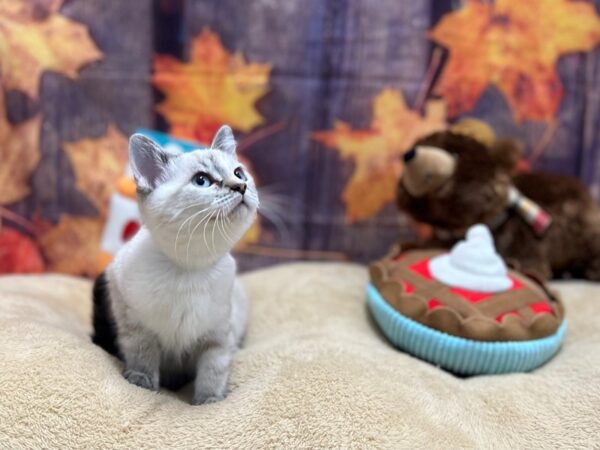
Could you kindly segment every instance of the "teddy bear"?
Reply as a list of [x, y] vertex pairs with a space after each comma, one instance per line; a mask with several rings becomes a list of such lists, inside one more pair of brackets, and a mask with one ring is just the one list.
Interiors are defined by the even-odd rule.
[[449, 247], [462, 238], [469, 227], [478, 223], [486, 224], [492, 232], [499, 253], [515, 268], [543, 279], [568, 275], [600, 281], [600, 208], [580, 181], [574, 177], [548, 173], [516, 171], [516, 167], [521, 158], [521, 148], [514, 140], [498, 138], [488, 125], [476, 119], [465, 119], [444, 131], [436, 132], [419, 140], [412, 149], [404, 154], [404, 170], [397, 187], [397, 206], [416, 221], [430, 225], [433, 229], [433, 237], [423, 245], [430, 247]]

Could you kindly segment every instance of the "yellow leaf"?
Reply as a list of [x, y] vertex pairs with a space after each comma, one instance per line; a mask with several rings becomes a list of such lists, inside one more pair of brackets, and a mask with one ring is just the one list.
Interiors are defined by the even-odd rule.
[[115, 189], [120, 178], [124, 175], [128, 158], [128, 142], [126, 138], [114, 125], [110, 125], [103, 137], [95, 139], [83, 139], [76, 142], [64, 144], [64, 148], [70, 159], [74, 169], [76, 177], [77, 188], [84, 193], [103, 217], [108, 207], [110, 195]]
[[79, 217], [63, 214], [56, 226], [41, 234], [38, 241], [48, 262], [48, 270], [75, 275], [96, 276], [98, 269], [98, 262], [100, 241], [104, 223], [101, 218], [93, 218]]
[[567, 0], [534, 0], [524, 1], [498, 0], [494, 3], [485, 3], [475, 0], [468, 0], [463, 8], [444, 16], [430, 33], [430, 39], [449, 49], [449, 58], [435, 91], [447, 99], [450, 116], [455, 116], [472, 109], [487, 85], [495, 85], [507, 99], [516, 121], [522, 121], [527, 119], [551, 121], [556, 113], [563, 95], [563, 88], [555, 68], [558, 58], [564, 54], [592, 50], [600, 41], [600, 20], [592, 3]]
[[40, 79], [43, 72], [47, 70], [58, 72], [70, 78], [76, 78], [79, 69], [86, 64], [100, 59], [102, 54], [91, 39], [87, 27], [57, 13], [64, 0], [50, 0], [43, 2], [33, 2], [29, 0], [0, 0], [0, 71], [2, 75], [2, 85], [7, 89], [17, 89], [26, 92], [30, 97], [37, 98]]
[[28, 183], [31, 175], [40, 161], [39, 138], [41, 119], [39, 115], [15, 126], [11, 125], [6, 118], [6, 113], [4, 96], [0, 92], [0, 204], [7, 204], [16, 202], [27, 196], [31, 191]]
[[375, 215], [385, 206], [393, 201], [395, 197], [396, 188], [401, 170], [399, 161], [391, 161], [390, 163], [374, 168], [370, 168], [367, 170], [355, 171], [346, 185], [342, 194], [342, 199], [346, 205], [346, 217], [349, 222], [353, 222], [366, 219]]
[[400, 158], [403, 153], [410, 149], [419, 138], [436, 131], [446, 128], [446, 120], [445, 105], [443, 101], [431, 100], [426, 103], [424, 115], [409, 109], [401, 93], [392, 89], [384, 89], [373, 101], [373, 117], [370, 128], [365, 130], [354, 130], [347, 124], [337, 121], [333, 131], [321, 131], [313, 134], [313, 138], [338, 152], [341, 157], [355, 162], [354, 171], [343, 192], [342, 199], [346, 207], [346, 221], [351, 222], [366, 219], [375, 215], [386, 205], [394, 200], [396, 185], [402, 169]]
[[166, 98], [157, 106], [157, 110], [164, 116], [171, 126], [170, 133], [182, 138], [194, 139], [205, 144], [209, 144], [218, 128], [225, 123], [242, 132], [247, 132], [265, 121], [255, 107], [255, 102], [267, 93], [270, 68], [268, 64], [247, 63], [240, 54], [231, 54], [223, 47], [219, 36], [205, 28], [193, 41], [189, 63], [183, 63], [169, 56], [159, 55], [155, 57], [153, 82], [154, 86], [164, 93]]
[[18, 89], [26, 92], [30, 97], [37, 98], [41, 74], [46, 70], [58, 72], [70, 78], [76, 78], [78, 69], [91, 62], [98, 60], [103, 56], [90, 37], [87, 27], [57, 13], [64, 0], [54, 0], [43, 2], [32, 2], [28, 0], [1, 0], [0, 5], [0, 70], [2, 74], [2, 83], [6, 89]]

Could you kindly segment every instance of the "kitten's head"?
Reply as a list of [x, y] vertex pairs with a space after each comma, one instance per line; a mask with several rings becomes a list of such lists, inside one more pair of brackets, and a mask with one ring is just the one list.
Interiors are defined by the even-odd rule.
[[187, 266], [202, 266], [210, 263], [227, 253], [249, 228], [255, 217], [259, 204], [256, 186], [251, 175], [236, 157], [236, 144], [231, 128], [225, 124], [216, 134], [210, 149], [181, 153], [166, 149], [144, 136], [136, 134], [131, 137], [129, 147], [130, 164], [136, 181], [139, 205], [143, 220], [154, 240], [168, 256]]

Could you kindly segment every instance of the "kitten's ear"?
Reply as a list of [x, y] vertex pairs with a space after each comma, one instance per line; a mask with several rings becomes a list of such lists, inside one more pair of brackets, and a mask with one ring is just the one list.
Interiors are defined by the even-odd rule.
[[170, 159], [175, 155], [166, 151], [155, 142], [144, 135], [139, 134], [135, 134], [130, 138], [129, 145], [129, 160], [132, 171], [138, 187], [142, 190], [152, 190], [158, 186], [165, 178]]
[[215, 149], [223, 151], [230, 155], [234, 155], [236, 150], [236, 142], [231, 128], [227, 125], [223, 125], [217, 132], [215, 136], [211, 145], [211, 149]]

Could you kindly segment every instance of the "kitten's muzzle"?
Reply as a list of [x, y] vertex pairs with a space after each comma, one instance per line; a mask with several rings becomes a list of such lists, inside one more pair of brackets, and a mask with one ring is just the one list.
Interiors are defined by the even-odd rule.
[[247, 184], [245, 183], [235, 183], [230, 186], [230, 189], [236, 192], [240, 192], [243, 196], [245, 193], [247, 188]]

